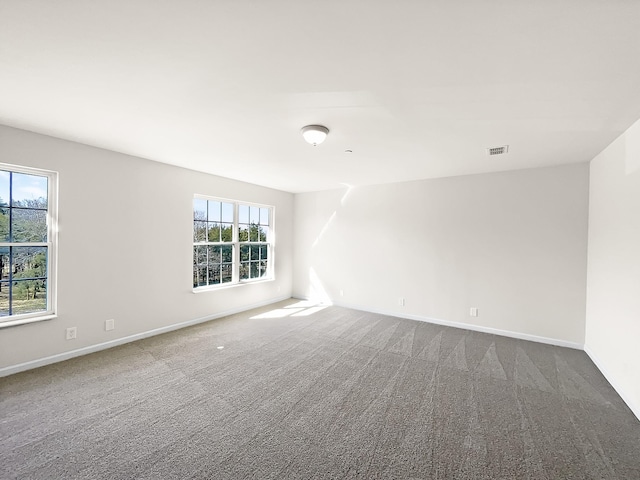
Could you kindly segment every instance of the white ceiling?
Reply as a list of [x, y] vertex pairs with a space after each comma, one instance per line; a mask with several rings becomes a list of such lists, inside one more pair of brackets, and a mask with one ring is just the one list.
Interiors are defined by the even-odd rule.
[[[0, 0], [0, 123], [159, 161], [293, 192], [496, 171], [589, 161], [640, 117], [640, 0], [386, 0], [55, 0]], [[305, 143], [299, 132], [301, 126], [320, 122], [331, 130], [327, 141], [316, 148]], [[486, 147], [510, 144], [508, 155], [488, 157]]]

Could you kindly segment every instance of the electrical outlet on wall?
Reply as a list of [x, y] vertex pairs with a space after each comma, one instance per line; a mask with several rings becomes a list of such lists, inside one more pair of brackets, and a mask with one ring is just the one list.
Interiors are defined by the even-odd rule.
[[473, 317], [477, 317], [478, 315], [478, 308], [474, 307], [471, 307], [469, 313], [469, 315]]
[[105, 331], [109, 331], [114, 329], [115, 327], [115, 320], [113, 319], [107, 319], [109, 320], [105, 320]]
[[77, 337], [77, 327], [70, 327], [66, 329], [66, 340], [70, 340], [78, 338]]
[[405, 299], [403, 297], [399, 297], [401, 298], [398, 298], [398, 305], [401, 306], [405, 306]]

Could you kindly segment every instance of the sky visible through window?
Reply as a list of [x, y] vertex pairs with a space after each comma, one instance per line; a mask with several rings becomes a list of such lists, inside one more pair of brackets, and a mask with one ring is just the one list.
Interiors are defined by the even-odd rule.
[[[41, 198], [47, 198], [47, 177], [28, 174], [24, 174], [13, 172], [13, 201], [30, 200]], [[0, 198], [2, 202], [9, 203], [9, 172], [5, 171], [0, 171]]]

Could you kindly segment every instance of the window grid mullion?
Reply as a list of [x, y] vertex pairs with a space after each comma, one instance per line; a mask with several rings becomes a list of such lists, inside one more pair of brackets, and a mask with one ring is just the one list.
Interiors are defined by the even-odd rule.
[[232, 266], [233, 274], [233, 283], [239, 283], [240, 277], [239, 273], [240, 267], [240, 256], [239, 233], [239, 206], [238, 202], [234, 202], [234, 213], [233, 218], [234, 222], [233, 243], [233, 268]]
[[[13, 247], [9, 247], [9, 261], [8, 306], [8, 314], [10, 318], [13, 314]], [[9, 197], [8, 201], [9, 209], [9, 241], [13, 243], [13, 211], [12, 207], [13, 191], [13, 172], [9, 172]]]

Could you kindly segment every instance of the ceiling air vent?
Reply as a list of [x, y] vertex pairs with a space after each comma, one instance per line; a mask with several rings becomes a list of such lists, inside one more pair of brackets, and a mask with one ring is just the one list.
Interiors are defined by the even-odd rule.
[[504, 146], [493, 147], [487, 148], [487, 154], [490, 156], [506, 154], [508, 151], [509, 146], [508, 145], [504, 145]]

